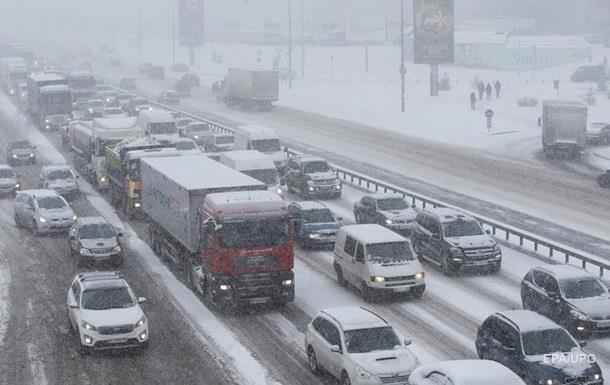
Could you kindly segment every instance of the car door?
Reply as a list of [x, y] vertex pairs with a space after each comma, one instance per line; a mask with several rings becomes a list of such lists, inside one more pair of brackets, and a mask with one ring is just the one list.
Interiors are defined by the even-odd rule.
[[[330, 354], [329, 355], [328, 366], [325, 367], [335, 378], [340, 378], [343, 367], [343, 355], [347, 353], [343, 348], [341, 336], [339, 329], [337, 326], [330, 322], [328, 322], [328, 341], [329, 345], [328, 350]], [[330, 351], [330, 346], [339, 346], [342, 352], [334, 352]]]
[[550, 301], [548, 289], [550, 287], [549, 280], [553, 279], [551, 276], [544, 272], [540, 271], [534, 271], [532, 279], [531, 291], [529, 299], [531, 300], [532, 310], [547, 316], [551, 315], [550, 312]]
[[430, 236], [426, 246], [425, 251], [428, 257], [432, 259], [436, 262], [440, 264], [444, 255], [444, 250], [440, 223], [437, 219], [432, 217], [427, 217], [427, 225], [430, 232]]
[[317, 325], [313, 325], [316, 331], [314, 348], [319, 365], [330, 371], [331, 361], [331, 356], [333, 353], [330, 349], [331, 345], [330, 340], [330, 336], [332, 325], [327, 319], [320, 317], [318, 320]]
[[496, 358], [496, 353], [499, 342], [496, 338], [498, 320], [493, 316], [486, 319], [478, 330], [475, 343], [476, 349], [480, 359], [495, 360]]
[[79, 249], [78, 244], [79, 243], [78, 236], [78, 224], [76, 224], [70, 229], [69, 234], [69, 244], [71, 251], [76, 251]]
[[24, 205], [24, 209], [22, 212], [23, 214], [22, 219], [22, 223], [23, 223], [29, 226], [31, 224], [35, 214], [34, 199], [30, 196], [28, 196]]
[[353, 284], [360, 289], [362, 287], [361, 283], [367, 284], [367, 281], [370, 276], [368, 269], [367, 262], [366, 264], [364, 245], [358, 241], [356, 248], [353, 260], [354, 275], [358, 280]]
[[357, 245], [357, 241], [353, 238], [347, 235], [345, 241], [343, 251], [343, 267], [342, 265], [344, 277], [352, 286], [357, 284], [354, 274], [354, 257]]
[[80, 290], [80, 286], [78, 282], [74, 281], [68, 294], [68, 299], [67, 304], [70, 321], [75, 329], [79, 326], [79, 320]]
[[289, 214], [293, 222], [294, 230], [294, 231], [296, 235], [299, 240], [303, 240], [303, 232], [302, 213], [301, 208], [295, 205], [290, 205], [288, 209], [289, 210]]
[[291, 188], [296, 190], [300, 190], [300, 185], [297, 184], [295, 178], [296, 178], [297, 170], [294, 168], [297, 167], [298, 169], [298, 166], [292, 157], [288, 162], [287, 165], [287, 175], [286, 173], [287, 185]]
[[496, 336], [500, 343], [497, 352], [497, 361], [507, 367], [514, 371], [518, 370], [519, 359], [520, 343], [519, 332], [511, 326], [504, 322], [499, 321]]

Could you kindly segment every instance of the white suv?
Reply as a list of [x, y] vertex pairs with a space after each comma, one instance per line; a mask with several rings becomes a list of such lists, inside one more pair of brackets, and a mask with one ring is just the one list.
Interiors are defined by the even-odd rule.
[[308, 326], [305, 336], [305, 348], [307, 353], [310, 369], [315, 374], [320, 374], [323, 369], [340, 380], [342, 385], [382, 385], [386, 384], [399, 385], [406, 385], [410, 374], [417, 365], [417, 359], [407, 347], [412, 341], [408, 339], [401, 340], [393, 329], [383, 318], [371, 311], [360, 307], [341, 307], [322, 310]]
[[114, 272], [89, 272], [76, 275], [68, 292], [67, 299], [69, 324], [71, 329], [77, 333], [81, 355], [87, 355], [93, 350], [102, 350], [128, 348], [147, 348], [149, 339], [148, 322], [140, 306], [146, 299], [142, 297], [137, 298], [120, 273]]

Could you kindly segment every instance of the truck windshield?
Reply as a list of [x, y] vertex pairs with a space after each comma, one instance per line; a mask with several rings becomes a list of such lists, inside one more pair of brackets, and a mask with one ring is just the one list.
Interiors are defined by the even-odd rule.
[[70, 114], [72, 111], [72, 98], [70, 92], [64, 93], [53, 93], [44, 95], [44, 101], [45, 109], [46, 113], [50, 115], [61, 114]]
[[302, 213], [304, 223], [334, 223], [335, 220], [329, 209], [313, 209], [311, 210], [304, 210]]
[[205, 132], [206, 133], [210, 131], [209, 127], [207, 124], [199, 123], [190, 123], [187, 129], [187, 132], [192, 133], [201, 133]]
[[248, 170], [242, 170], [241, 172], [256, 179], [265, 184], [269, 186], [275, 185], [279, 183], [278, 174], [277, 176], [277, 171], [274, 167], [274, 169], [270, 169]]
[[313, 162], [308, 162], [303, 165], [303, 174], [322, 173], [331, 171], [330, 167], [329, 167], [327, 162], [323, 161], [317, 161]]
[[93, 77], [72, 77], [68, 79], [69, 88], [74, 89], [93, 89], [95, 85], [95, 81]]
[[401, 210], [408, 209], [409, 207], [407, 203], [402, 199], [398, 198], [394, 198], [392, 199], [382, 199], [377, 201], [377, 205], [379, 210], [381, 211], [394, 210]]
[[195, 143], [190, 141], [183, 141], [179, 142], [174, 143], [174, 147], [178, 150], [193, 150], [197, 149], [197, 147]]
[[9, 74], [11, 83], [15, 84], [22, 83], [27, 81], [27, 73], [25, 72], [13, 72]]
[[150, 123], [149, 126], [149, 132], [151, 135], [174, 134], [178, 131], [176, 127], [175, 122], [164, 122], [162, 123]]
[[367, 259], [372, 262], [383, 263], [388, 263], [414, 260], [414, 257], [407, 242], [389, 242], [385, 243], [370, 244], [366, 246]]
[[29, 141], [25, 140], [21, 140], [23, 141], [18, 141], [12, 142], [10, 143], [9, 148], [16, 149], [29, 149], [32, 147]]
[[252, 140], [252, 149], [265, 153], [276, 152], [281, 151], [280, 143], [279, 139], [266, 139], [262, 140]]
[[459, 237], [474, 236], [483, 235], [484, 233], [478, 222], [471, 220], [456, 220], [451, 222], [443, 223], [444, 236], [450, 238], [455, 237]]
[[273, 246], [285, 244], [289, 238], [288, 221], [284, 218], [277, 218], [273, 219], [264, 219], [250, 220], [235, 222], [223, 222], [219, 235], [222, 247], [229, 248], [262, 247], [260, 246]]

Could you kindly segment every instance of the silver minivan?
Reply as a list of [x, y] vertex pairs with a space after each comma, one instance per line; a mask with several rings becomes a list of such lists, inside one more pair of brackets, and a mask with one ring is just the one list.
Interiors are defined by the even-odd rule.
[[338, 232], [334, 252], [334, 261], [333, 265], [340, 285], [345, 286], [349, 284], [361, 290], [366, 301], [372, 300], [380, 295], [407, 294], [415, 298], [419, 298], [423, 295], [425, 288], [425, 274], [421, 265], [417, 258], [409, 240], [394, 232], [382, 226], [375, 224], [361, 224], [341, 227]]

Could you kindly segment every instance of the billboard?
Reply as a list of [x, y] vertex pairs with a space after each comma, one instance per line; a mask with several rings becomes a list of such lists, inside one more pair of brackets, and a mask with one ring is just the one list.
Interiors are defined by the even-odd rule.
[[204, 41], [205, 25], [204, 0], [179, 0], [179, 41], [181, 46], [192, 47], [203, 45]]
[[453, 0], [414, 0], [414, 62], [420, 64], [434, 64], [453, 63], [454, 59], [454, 15]]

